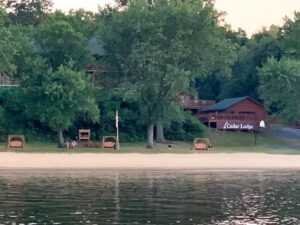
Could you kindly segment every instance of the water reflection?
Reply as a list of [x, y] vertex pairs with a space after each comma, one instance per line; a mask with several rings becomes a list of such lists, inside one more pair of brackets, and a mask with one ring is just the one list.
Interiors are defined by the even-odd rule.
[[300, 186], [299, 171], [274, 172], [270, 171], [229, 171], [225, 172], [211, 171], [187, 171], [181, 172], [169, 171], [144, 171], [138, 172], [128, 171], [124, 172], [116, 171], [44, 171], [39, 172], [27, 171], [1, 171], [0, 180], [0, 224], [112, 224], [188, 224], [249, 225], [264, 225], [283, 224], [300, 225]]

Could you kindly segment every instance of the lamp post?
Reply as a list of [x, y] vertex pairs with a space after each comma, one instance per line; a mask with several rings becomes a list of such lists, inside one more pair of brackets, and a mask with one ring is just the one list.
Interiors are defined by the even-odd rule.
[[256, 132], [254, 129], [254, 139], [255, 147], [257, 144], [257, 134], [261, 127], [262, 128], [266, 128], [266, 125], [264, 121], [262, 119], [259, 124], [258, 130]]

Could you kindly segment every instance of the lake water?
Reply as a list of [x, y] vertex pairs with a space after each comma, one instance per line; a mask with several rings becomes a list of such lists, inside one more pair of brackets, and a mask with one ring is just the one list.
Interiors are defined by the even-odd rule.
[[49, 224], [89, 224], [93, 225], [126, 224], [177, 224], [190, 225], [194, 224], [209, 225], [280, 225], [300, 225], [300, 171], [192, 171], [71, 171], [10, 171], [0, 170], [0, 224], [20, 225]]

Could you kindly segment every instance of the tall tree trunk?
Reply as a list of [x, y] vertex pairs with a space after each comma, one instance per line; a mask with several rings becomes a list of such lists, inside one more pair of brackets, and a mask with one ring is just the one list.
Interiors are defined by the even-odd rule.
[[64, 146], [64, 139], [62, 129], [59, 128], [57, 131], [58, 139], [58, 146], [59, 148], [63, 148]]
[[147, 148], [153, 148], [154, 142], [154, 137], [153, 139], [154, 134], [153, 136], [154, 130], [154, 124], [152, 123], [150, 124], [148, 124], [147, 127]]
[[156, 125], [156, 142], [160, 143], [164, 143], [166, 142], [165, 139], [164, 134], [164, 130], [163, 126], [161, 122], [158, 122]]

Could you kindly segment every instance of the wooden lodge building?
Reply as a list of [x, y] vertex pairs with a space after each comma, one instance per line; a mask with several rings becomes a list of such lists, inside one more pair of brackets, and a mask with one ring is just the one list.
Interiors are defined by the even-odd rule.
[[[184, 108], [193, 112], [193, 114], [207, 126], [221, 130], [238, 130], [253, 131], [259, 128], [260, 121], [267, 119], [268, 115], [266, 110], [263, 105], [253, 99], [249, 97], [240, 97], [234, 98], [225, 99], [217, 103], [210, 105], [199, 110], [197, 109], [203, 107], [198, 104], [198, 107], [192, 107], [186, 103], [187, 108]], [[206, 102], [209, 100], [203, 100], [208, 104], [213, 102]]]
[[225, 99], [200, 111], [196, 116], [205, 124], [210, 127], [215, 128], [221, 130], [245, 130], [249, 131], [258, 130], [260, 121], [267, 119], [268, 114], [265, 108], [260, 103], [249, 97], [239, 97], [237, 98], [233, 98]]

